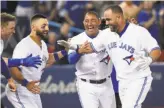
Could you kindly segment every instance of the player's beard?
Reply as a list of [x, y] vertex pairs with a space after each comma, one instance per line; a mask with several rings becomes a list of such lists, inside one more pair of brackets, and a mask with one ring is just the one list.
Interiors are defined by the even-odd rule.
[[47, 42], [48, 40], [48, 33], [46, 34], [44, 34], [44, 31], [37, 30], [36, 33], [36, 35], [40, 37], [43, 41]]
[[108, 25], [108, 26], [111, 30], [113, 32], [117, 32], [118, 30], [118, 29], [117, 25]]

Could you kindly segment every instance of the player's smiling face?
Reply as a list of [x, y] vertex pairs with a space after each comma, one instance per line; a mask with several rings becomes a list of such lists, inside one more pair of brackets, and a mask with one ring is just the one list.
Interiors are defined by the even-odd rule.
[[4, 38], [5, 39], [9, 39], [15, 32], [15, 28], [16, 22], [14, 21], [9, 21], [7, 25], [4, 27], [2, 27], [2, 31], [4, 35], [3, 39]]
[[108, 25], [110, 27], [111, 31], [116, 32], [117, 32], [118, 28], [118, 24], [117, 20], [118, 20], [117, 14], [112, 13], [112, 10], [108, 9], [110, 10], [106, 10], [104, 13], [104, 17], [106, 21], [106, 25]]
[[100, 21], [99, 18], [95, 17], [97, 16], [93, 14], [86, 14], [83, 22], [87, 35], [92, 36], [98, 35], [97, 34], [99, 30]]
[[36, 24], [37, 29], [36, 30], [36, 35], [40, 36], [42, 40], [43, 39], [44, 41], [44, 39], [48, 38], [48, 34], [49, 30], [48, 21], [47, 19], [40, 18]]

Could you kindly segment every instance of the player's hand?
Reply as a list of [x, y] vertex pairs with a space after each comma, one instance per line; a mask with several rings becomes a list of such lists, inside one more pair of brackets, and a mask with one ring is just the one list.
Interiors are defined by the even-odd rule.
[[76, 44], [72, 44], [68, 41], [62, 40], [58, 40], [57, 43], [58, 44], [65, 47], [66, 49], [70, 49], [75, 50], [77, 49], [77, 45]]
[[28, 90], [35, 94], [40, 94], [40, 89], [39, 85], [36, 84], [40, 81], [32, 81], [28, 83], [26, 87]]
[[92, 51], [92, 49], [90, 45], [90, 42], [86, 41], [85, 43], [79, 46], [78, 54], [79, 53], [80, 54], [91, 53]]
[[34, 57], [33, 58], [31, 53], [28, 57], [23, 59], [23, 61], [22, 65], [28, 67], [33, 67], [38, 68], [37, 65], [41, 65], [41, 59], [39, 55]]
[[8, 80], [8, 85], [10, 89], [10, 91], [15, 92], [16, 90], [16, 84], [15, 84], [13, 79], [11, 78], [9, 79]]
[[84, 54], [84, 53], [88, 54], [86, 53], [92, 53], [93, 51], [92, 46], [91, 48], [91, 43], [87, 41], [83, 44], [81, 46], [80, 44], [79, 52]]

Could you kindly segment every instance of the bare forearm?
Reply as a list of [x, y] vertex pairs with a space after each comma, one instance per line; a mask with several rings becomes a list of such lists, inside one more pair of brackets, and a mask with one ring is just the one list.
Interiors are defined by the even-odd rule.
[[59, 51], [54, 53], [49, 53], [49, 58], [47, 64], [46, 68], [47, 67], [48, 67], [53, 64], [57, 61], [61, 59], [62, 58], [67, 55], [67, 51], [65, 50], [61, 50], [63, 51]]
[[154, 50], [150, 52], [149, 56], [152, 58], [153, 62], [154, 62], [160, 57], [161, 53], [162, 52], [158, 49], [156, 50]]
[[22, 74], [17, 67], [12, 67], [11, 69], [10, 67], [10, 72], [13, 79], [14, 77], [14, 81], [15, 80], [19, 83], [23, 83], [21, 82], [25, 79], [24, 78]]

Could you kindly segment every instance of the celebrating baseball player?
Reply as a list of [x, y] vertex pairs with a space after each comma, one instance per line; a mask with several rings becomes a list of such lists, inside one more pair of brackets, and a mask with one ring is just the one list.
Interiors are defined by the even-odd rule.
[[[74, 64], [76, 64], [76, 72], [77, 80], [76, 85], [80, 101], [83, 108], [116, 108], [115, 96], [113, 87], [112, 82], [110, 77], [112, 70], [112, 64], [109, 56], [105, 49], [98, 53], [84, 54], [83, 53], [84, 46], [82, 45], [76, 51], [74, 50], [70, 50], [69, 53], [68, 60], [69, 58], [69, 63]], [[86, 13], [83, 23], [85, 28], [85, 32], [83, 32], [76, 36], [71, 39], [71, 43], [74, 44], [82, 44], [86, 41], [91, 42], [98, 39], [98, 38], [102, 36], [101, 31], [100, 29], [99, 31], [99, 26], [101, 22], [99, 17], [97, 13], [92, 11]], [[106, 30], [110, 31], [109, 29]]]
[[[10, 75], [10, 71], [9, 73], [8, 67], [14, 67], [22, 65], [25, 66], [29, 67], [33, 67], [37, 68], [37, 65], [40, 65], [41, 61], [39, 56], [32, 57], [31, 55], [26, 58], [22, 58], [18, 57], [21, 59], [15, 58], [16, 59], [10, 58], [6, 58], [1, 56], [1, 66], [2, 76], [3, 74], [8, 81], [8, 86], [9, 86], [11, 91], [16, 91], [16, 86], [12, 78], [13, 77], [18, 82], [24, 86], [28, 88], [27, 89], [35, 93], [37, 92], [37, 87], [35, 86], [33, 80], [32, 82], [28, 82], [28, 86], [24, 85], [24, 82], [26, 82], [26, 80], [23, 76], [21, 72], [11, 72], [11, 77]], [[1, 43], [0, 55], [2, 54], [3, 50], [3, 45], [4, 47], [3, 40], [7, 40], [10, 36], [12, 36], [15, 31], [15, 26], [16, 20], [15, 16], [14, 16], [10, 14], [5, 13], [1, 13], [1, 34], [0, 45]]]
[[[153, 79], [151, 75], [150, 64], [158, 59], [160, 55], [160, 50], [159, 46], [156, 41], [146, 29], [138, 25], [126, 22], [124, 18], [122, 9], [117, 5], [113, 5], [111, 6], [105, 10], [104, 15], [105, 21], [106, 19], [106, 24], [110, 27], [112, 32], [108, 33], [104, 32], [107, 30], [102, 31], [102, 36], [98, 39], [91, 42], [85, 42], [84, 46], [83, 53], [87, 53], [96, 52], [98, 53], [103, 50], [106, 49], [115, 67], [117, 75], [117, 79], [119, 82], [119, 93], [122, 104], [122, 108], [141, 108], [142, 106], [143, 101], [144, 101], [149, 90]], [[57, 42], [60, 44], [71, 49], [76, 49], [78, 48], [76, 44], [72, 44], [68, 42], [62, 40]]]
[[[23, 58], [28, 56], [31, 54], [34, 56], [39, 55], [42, 61], [41, 65], [37, 68], [29, 67], [19, 66], [19, 69], [14, 67], [10, 69], [13, 72], [21, 71], [23, 75], [27, 80], [28, 81], [35, 81], [39, 82], [36, 84], [38, 85], [41, 78], [41, 76], [45, 67], [47, 67], [54, 63], [56, 61], [63, 57], [68, 53], [66, 52], [68, 51], [64, 50], [54, 53], [49, 54], [47, 50], [47, 48], [46, 43], [43, 41], [46, 37], [47, 39], [49, 29], [48, 25], [48, 21], [45, 16], [39, 14], [35, 14], [31, 19], [31, 32], [27, 37], [23, 39], [19, 42], [14, 50], [13, 54], [13, 58], [17, 58], [19, 57]], [[9, 100], [13, 105], [16, 108], [42, 108], [42, 104], [41, 102], [40, 95], [35, 93], [30, 92], [28, 89], [21, 85], [17, 83], [17, 91], [15, 92], [11, 92], [8, 88], [7, 86], [6, 90], [6, 94]], [[25, 84], [27, 83], [25, 82], [24, 82]]]

